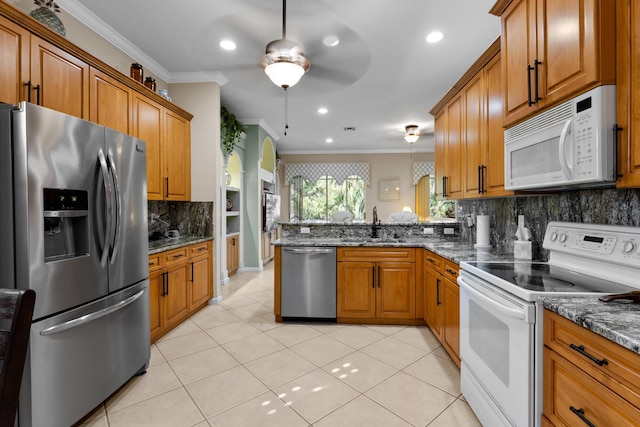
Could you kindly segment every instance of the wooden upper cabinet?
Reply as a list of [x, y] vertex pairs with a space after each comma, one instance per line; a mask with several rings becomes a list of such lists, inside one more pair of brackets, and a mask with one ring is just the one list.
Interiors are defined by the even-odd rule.
[[189, 201], [191, 196], [191, 169], [190, 146], [190, 122], [183, 117], [178, 115], [171, 111], [165, 110], [164, 122], [163, 149], [163, 159], [165, 171], [165, 200]]
[[463, 116], [464, 112], [463, 99], [462, 93], [455, 97], [447, 107], [447, 117], [448, 125], [447, 130], [446, 157], [446, 164], [445, 197], [452, 199], [457, 199], [462, 197], [462, 168], [464, 124]]
[[164, 186], [161, 145], [162, 133], [163, 107], [158, 104], [143, 96], [134, 93], [133, 100], [133, 124], [132, 135], [146, 142], [147, 172], [147, 190], [148, 200], [162, 200], [164, 196]]
[[48, 108], [81, 118], [87, 119], [89, 115], [88, 101], [89, 97], [89, 65], [48, 42], [31, 35], [31, 101]]
[[617, 182], [617, 188], [640, 187], [640, 139], [638, 135], [640, 131], [640, 6], [636, 0], [617, 0], [616, 6], [617, 18], [616, 22], [617, 38], [617, 121], [620, 128], [619, 135], [618, 168], [619, 178]]
[[601, 84], [615, 84], [615, 10], [610, 1], [600, 0], [513, 0], [501, 15], [505, 113], [504, 126], [507, 127], [533, 114], [538, 110], [557, 104], [571, 97]]
[[442, 109], [434, 118], [434, 152], [435, 184], [436, 198], [441, 199], [444, 195], [444, 178], [446, 174], [446, 166], [447, 162], [446, 155], [447, 129], [447, 113], [446, 109]]
[[90, 68], [89, 107], [89, 120], [93, 122], [116, 130], [127, 134], [131, 133], [131, 110], [133, 93], [131, 89], [116, 80], [93, 68]]
[[462, 160], [464, 169], [463, 182], [464, 180], [464, 197], [477, 197], [482, 193], [481, 182], [482, 167], [485, 161], [483, 153], [484, 141], [484, 118], [483, 85], [482, 72], [480, 72], [463, 88], [464, 100], [464, 114], [465, 120], [463, 150], [464, 155]]
[[3, 17], [0, 17], [0, 102], [15, 104], [26, 99], [26, 89], [25, 85], [29, 80], [29, 66], [30, 34], [28, 31]]

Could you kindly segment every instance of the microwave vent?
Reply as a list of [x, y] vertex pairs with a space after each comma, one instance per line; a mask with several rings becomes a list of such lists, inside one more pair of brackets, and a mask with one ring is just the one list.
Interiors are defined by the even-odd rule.
[[510, 142], [535, 133], [573, 117], [573, 100], [570, 100], [551, 109], [537, 115], [509, 129], [505, 130], [505, 143]]

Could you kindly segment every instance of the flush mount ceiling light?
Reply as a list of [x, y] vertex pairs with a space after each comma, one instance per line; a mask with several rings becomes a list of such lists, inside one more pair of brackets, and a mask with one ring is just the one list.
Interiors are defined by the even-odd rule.
[[236, 49], [236, 45], [232, 40], [226, 39], [224, 40], [222, 40], [219, 44], [222, 49], [231, 51]]
[[407, 125], [405, 128], [405, 133], [404, 138], [407, 142], [411, 144], [415, 143], [418, 139], [420, 135], [419, 131], [419, 127], [416, 125]]
[[277, 40], [271, 41], [266, 47], [265, 54], [260, 61], [260, 65], [273, 83], [285, 90], [295, 85], [310, 68], [310, 62], [304, 55], [302, 47], [294, 41], [286, 39], [286, 0], [283, 0], [283, 13], [282, 38]]
[[429, 33], [426, 38], [426, 41], [430, 43], [436, 43], [443, 39], [443, 35], [442, 33], [438, 31], [434, 31], [434, 32]]

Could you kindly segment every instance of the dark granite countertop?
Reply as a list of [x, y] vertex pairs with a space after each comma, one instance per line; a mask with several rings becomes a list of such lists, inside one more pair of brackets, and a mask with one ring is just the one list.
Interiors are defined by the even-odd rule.
[[149, 242], [149, 255], [150, 255], [194, 244], [210, 241], [214, 239], [212, 236], [207, 237], [199, 236], [182, 236], [178, 238], [165, 238]]
[[601, 301], [596, 297], [540, 297], [540, 301], [544, 307], [632, 351], [640, 354], [640, 304], [631, 302], [627, 300], [619, 300], [606, 303]]
[[499, 251], [492, 249], [476, 249], [473, 244], [460, 242], [459, 240], [427, 239], [414, 238], [400, 239], [382, 239], [344, 238], [340, 239], [336, 238], [311, 238], [307, 239], [297, 238], [284, 238], [273, 243], [278, 246], [290, 246], [347, 247], [408, 247], [425, 248], [458, 264], [463, 261], [479, 260], [490, 261], [509, 261], [513, 260], [513, 254]]

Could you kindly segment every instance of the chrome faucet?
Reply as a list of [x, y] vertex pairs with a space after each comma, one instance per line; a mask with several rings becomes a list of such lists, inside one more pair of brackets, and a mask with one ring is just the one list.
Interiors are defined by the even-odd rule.
[[380, 225], [381, 221], [378, 218], [376, 205], [373, 209], [373, 214], [372, 231], [371, 238], [378, 238], [378, 231], [381, 227]]

